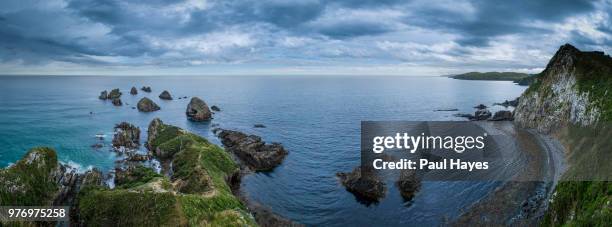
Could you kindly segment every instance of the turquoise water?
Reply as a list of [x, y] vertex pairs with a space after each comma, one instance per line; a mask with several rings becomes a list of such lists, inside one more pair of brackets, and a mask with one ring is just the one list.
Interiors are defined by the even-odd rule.
[[[435, 112], [434, 109], [457, 108], [462, 112], [474, 112], [472, 106], [481, 103], [488, 105], [517, 97], [525, 88], [508, 82], [490, 81], [465, 81], [439, 77], [396, 77], [374, 76], [363, 77], [333, 76], [151, 77], [0, 77], [0, 147], [0, 168], [18, 160], [30, 147], [49, 146], [56, 149], [62, 162], [77, 164], [83, 168], [96, 167], [106, 171], [113, 167], [116, 157], [108, 148], [114, 124], [127, 121], [145, 129], [152, 118], [159, 117], [165, 122], [190, 130], [220, 144], [211, 132], [211, 124], [215, 123], [224, 128], [235, 129], [262, 136], [265, 140], [283, 143], [290, 153], [282, 164], [272, 172], [248, 175], [243, 181], [243, 188], [252, 200], [262, 203], [281, 215], [308, 225], [344, 226], [381, 225], [438, 225], [445, 219], [454, 217], [464, 208], [475, 202], [493, 188], [497, 183], [473, 182], [426, 182], [412, 202], [404, 203], [397, 191], [390, 188], [386, 198], [379, 203], [367, 206], [360, 203], [338, 183], [334, 173], [341, 171], [349, 171], [359, 164], [360, 120], [465, 120], [451, 115], [457, 112]], [[198, 96], [211, 105], [217, 105], [222, 109], [210, 123], [195, 123], [187, 120], [184, 112], [189, 99], [175, 99], [180, 96]], [[120, 88], [123, 93], [122, 100], [127, 106], [115, 107], [108, 101], [98, 100], [99, 91]], [[161, 112], [141, 113], [131, 108], [143, 96], [150, 97], [162, 107]], [[106, 148], [95, 150], [89, 146], [99, 141], [94, 137], [98, 133], [107, 133]], [[153, 93], [140, 92], [135, 96], [129, 95], [129, 89], [133, 86], [139, 88], [144, 85], [151, 86]], [[172, 101], [160, 101], [157, 97], [164, 88], [176, 98]], [[265, 124], [267, 128], [252, 128], [253, 124]]]

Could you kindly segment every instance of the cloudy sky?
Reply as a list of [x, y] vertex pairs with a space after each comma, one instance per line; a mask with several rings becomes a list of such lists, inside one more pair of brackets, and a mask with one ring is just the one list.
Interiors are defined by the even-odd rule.
[[562, 0], [477, 1], [451, 0], [440, 1], [352, 0], [271, 0], [1, 0], [0, 5], [0, 74], [183, 75], [287, 74], [408, 75], [437, 75], [471, 71], [514, 71], [539, 72], [558, 47], [568, 42], [583, 50], [601, 50], [612, 53], [612, 0], [596, 1]]

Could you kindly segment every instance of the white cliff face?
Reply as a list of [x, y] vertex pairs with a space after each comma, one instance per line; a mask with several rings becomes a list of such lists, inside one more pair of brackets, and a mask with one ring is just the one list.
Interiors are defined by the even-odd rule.
[[579, 91], [577, 85], [577, 73], [579, 73], [575, 66], [576, 56], [580, 51], [571, 46], [567, 45], [561, 48], [553, 58], [538, 79], [536, 87], [527, 90], [521, 97], [518, 105], [515, 111], [515, 122], [522, 127], [530, 128], [534, 128], [543, 133], [550, 133], [570, 123], [586, 126], [594, 123], [600, 118], [600, 110], [591, 101], [588, 93]]

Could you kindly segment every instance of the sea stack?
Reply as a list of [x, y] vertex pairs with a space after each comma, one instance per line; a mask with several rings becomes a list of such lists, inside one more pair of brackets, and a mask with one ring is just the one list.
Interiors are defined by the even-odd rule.
[[99, 99], [104, 100], [106, 100], [108, 96], [108, 92], [105, 90], [101, 92], [99, 98]]
[[143, 91], [149, 93], [151, 92], [151, 87], [147, 86], [144, 86], [140, 89]]
[[119, 89], [115, 88], [117, 89], [114, 89], [108, 94], [107, 99], [111, 99], [112, 100], [118, 98], [120, 98], [122, 94]]
[[140, 129], [132, 124], [126, 122], [122, 122], [115, 126], [115, 133], [112, 141], [113, 147], [117, 148], [124, 147], [129, 149], [133, 149], [138, 148], [140, 139]]
[[204, 101], [197, 97], [193, 97], [188, 105], [187, 104], [186, 114], [189, 119], [193, 121], [206, 121], [211, 119], [212, 115], [211, 111], [208, 106]]
[[112, 104], [115, 106], [121, 106], [123, 105], [121, 99], [119, 98], [116, 98], [112, 99]]
[[173, 99], [169, 92], [166, 90], [164, 90], [159, 96], [160, 99], [167, 100], [171, 100]]
[[130, 91], [130, 94], [133, 95], [137, 95], [138, 93], [137, 89], [135, 88], [137, 87], [132, 87]]
[[346, 190], [352, 193], [359, 198], [364, 200], [368, 202], [376, 202], [385, 196], [386, 192], [386, 185], [379, 177], [373, 169], [369, 169], [358, 167], [351, 172], [346, 173], [342, 172], [336, 174], [340, 181], [346, 188]]
[[146, 97], [144, 97], [137, 103], [137, 107], [139, 111], [144, 112], [151, 112], [155, 111], [160, 110], [160, 107], [150, 99]]

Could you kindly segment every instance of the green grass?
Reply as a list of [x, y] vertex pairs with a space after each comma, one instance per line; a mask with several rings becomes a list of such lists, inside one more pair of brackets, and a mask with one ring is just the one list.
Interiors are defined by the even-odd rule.
[[541, 224], [544, 226], [609, 226], [612, 221], [612, 182], [598, 181], [565, 181], [558, 184], [555, 191], [556, 194]]
[[525, 78], [530, 76], [530, 74], [513, 72], [469, 72], [467, 73], [451, 76], [451, 78], [465, 80], [485, 80], [506, 81], [517, 81]]
[[80, 192], [79, 203], [80, 216], [85, 223], [89, 226], [176, 226], [180, 221], [180, 215], [175, 196], [171, 193], [136, 192], [123, 189], [116, 189], [112, 190], [104, 189], [91, 189]]
[[127, 173], [129, 175], [124, 178], [116, 178], [115, 183], [117, 188], [131, 188], [139, 186], [145, 184], [149, 182], [155, 178], [162, 177], [162, 175], [158, 174], [151, 169], [143, 166], [136, 166]]
[[[43, 205], [48, 205], [59, 187], [52, 176], [52, 172], [56, 171], [58, 164], [56, 152], [50, 148], [44, 147], [32, 148], [20, 161], [14, 165], [6, 169], [0, 170], [0, 197], [0, 205], [24, 206]], [[28, 159], [37, 156], [37, 158], [28, 163]]]

